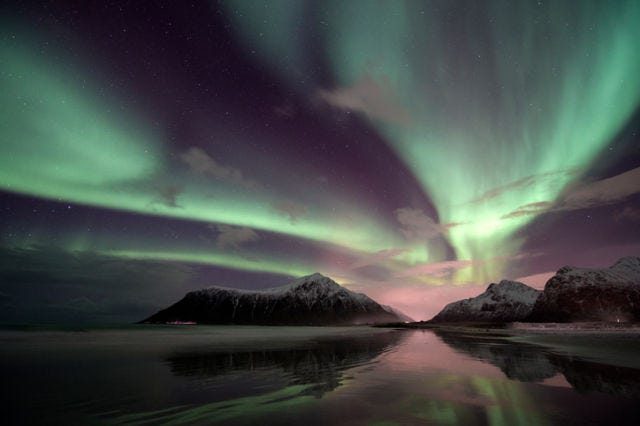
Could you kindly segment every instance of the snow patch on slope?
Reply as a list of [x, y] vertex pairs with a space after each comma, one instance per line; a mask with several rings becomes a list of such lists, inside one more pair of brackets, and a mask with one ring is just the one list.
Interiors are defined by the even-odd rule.
[[[636, 257], [625, 257], [618, 260], [615, 264], [608, 268], [578, 268], [567, 266], [560, 268], [555, 277], [557, 281], [560, 277], [562, 282], [570, 281], [574, 287], [602, 285], [614, 286], [619, 285], [626, 285], [634, 283], [640, 283], [640, 258]], [[551, 280], [546, 284], [548, 285], [552, 282]]]
[[396, 311], [382, 306], [364, 294], [352, 292], [319, 273], [315, 273], [295, 280], [283, 286], [260, 290], [247, 290], [219, 287], [212, 287], [188, 293], [184, 299], [146, 320], [150, 322], [163, 322], [167, 320], [191, 320], [196, 319], [200, 322], [219, 323], [312, 323], [349, 322], [353, 323], [406, 321], [411, 319]]
[[462, 300], [448, 304], [432, 321], [437, 322], [482, 321], [515, 321], [525, 318], [531, 311], [541, 292], [517, 281], [503, 280], [499, 284], [494, 283], [490, 284], [485, 292], [476, 297]]

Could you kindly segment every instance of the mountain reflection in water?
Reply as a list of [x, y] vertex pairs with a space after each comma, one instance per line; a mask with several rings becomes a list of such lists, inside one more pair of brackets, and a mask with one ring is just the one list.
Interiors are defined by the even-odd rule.
[[435, 334], [445, 343], [455, 350], [496, 366], [510, 379], [526, 382], [539, 382], [557, 375], [562, 374], [569, 384], [579, 392], [600, 392], [632, 398], [640, 398], [640, 370], [631, 368], [586, 360], [569, 354], [563, 354], [538, 345], [507, 341], [502, 338], [438, 330], [434, 330]]
[[[238, 327], [232, 326], [174, 327], [142, 326], [130, 329], [44, 332], [32, 331], [0, 331], [0, 378], [3, 384], [3, 403], [0, 414], [3, 424], [232, 425], [423, 425], [525, 425], [640, 424], [640, 377], [633, 363], [622, 368], [613, 350], [603, 348], [602, 342], [579, 353], [590, 353], [598, 349], [599, 359], [582, 357], [568, 345], [564, 349], [511, 341], [494, 334], [419, 330], [396, 330], [361, 327]], [[635, 355], [633, 343], [628, 354]]]
[[200, 353], [176, 353], [166, 359], [171, 371], [174, 375], [191, 377], [204, 383], [211, 383], [218, 379], [227, 386], [232, 379], [248, 373], [254, 380], [264, 377], [265, 381], [261, 389], [298, 385], [306, 385], [299, 395], [312, 395], [319, 398], [325, 393], [333, 390], [342, 384], [344, 371], [357, 367], [370, 364], [372, 360], [401, 342], [406, 335], [398, 332], [389, 332], [367, 336], [346, 338], [324, 338], [296, 345], [290, 349], [229, 351]]

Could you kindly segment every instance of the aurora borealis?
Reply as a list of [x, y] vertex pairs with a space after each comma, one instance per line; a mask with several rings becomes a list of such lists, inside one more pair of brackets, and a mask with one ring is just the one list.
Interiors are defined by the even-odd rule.
[[424, 320], [446, 303], [506, 277], [535, 284], [563, 265], [605, 266], [621, 256], [640, 253], [640, 133], [640, 1], [601, 1], [262, 1], [138, 2], [7, 2], [0, 7], [0, 252], [0, 303], [4, 305], [2, 322], [64, 318], [137, 319], [192, 289], [215, 284], [241, 288], [266, 287], [316, 271]]

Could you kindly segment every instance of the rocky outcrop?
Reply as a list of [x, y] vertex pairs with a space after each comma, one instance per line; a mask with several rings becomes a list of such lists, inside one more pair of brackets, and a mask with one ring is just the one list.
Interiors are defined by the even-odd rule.
[[618, 321], [623, 322], [640, 321], [640, 257], [626, 257], [621, 259], [609, 268], [597, 269], [575, 268], [567, 266], [560, 269], [546, 284], [543, 293], [536, 302], [529, 321], [540, 322], [604, 321]]
[[252, 324], [257, 325], [342, 325], [395, 322], [404, 322], [409, 318], [390, 308], [379, 304], [364, 294], [352, 292], [339, 285], [329, 278], [317, 273], [299, 279], [285, 286], [263, 290], [241, 290], [228, 288], [214, 287], [188, 293], [182, 300], [142, 321], [142, 323]]
[[455, 302], [449, 304], [429, 322], [435, 323], [460, 322], [509, 322], [520, 321], [529, 316], [537, 299], [541, 292], [522, 283], [514, 281], [502, 280], [499, 284], [491, 283], [485, 292], [476, 297]]

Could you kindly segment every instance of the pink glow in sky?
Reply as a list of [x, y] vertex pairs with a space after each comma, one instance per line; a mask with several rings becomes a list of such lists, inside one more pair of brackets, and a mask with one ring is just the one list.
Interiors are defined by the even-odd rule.
[[[430, 319], [443, 309], [449, 303], [468, 298], [476, 297], [485, 291], [489, 284], [477, 285], [452, 285], [424, 286], [413, 284], [399, 284], [389, 283], [378, 286], [369, 285], [351, 289], [364, 292], [370, 297], [382, 304], [394, 307], [417, 321]], [[543, 290], [546, 282], [554, 275], [556, 271], [552, 271], [521, 277], [514, 279], [539, 290]]]
[[399, 284], [394, 286], [388, 286], [370, 287], [366, 289], [367, 295], [380, 303], [394, 307], [417, 321], [430, 319], [438, 313], [447, 304], [458, 300], [477, 296], [485, 290], [487, 285], [458, 286], [452, 285], [428, 286], [405, 285]]
[[523, 283], [529, 286], [539, 290], [543, 290], [546, 283], [549, 279], [555, 275], [555, 271], [551, 271], [549, 272], [545, 272], [527, 276], [523, 277], [517, 278], [515, 280]]

